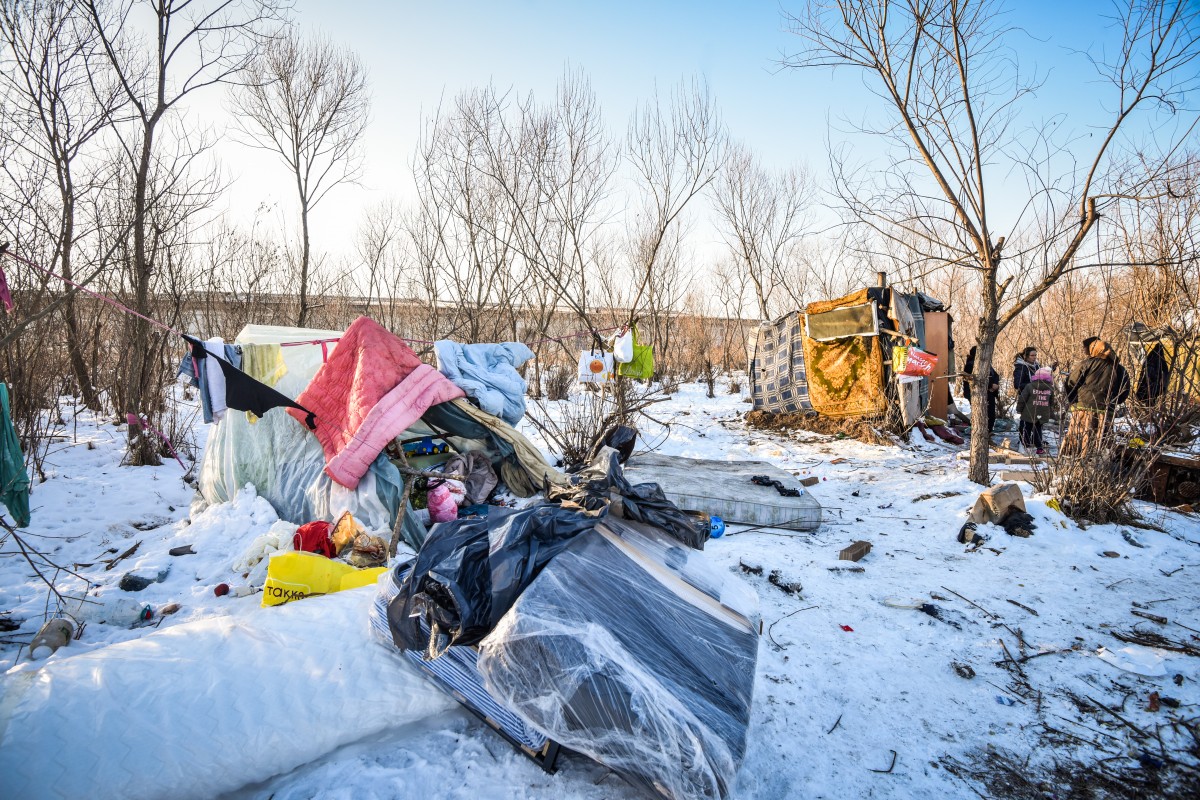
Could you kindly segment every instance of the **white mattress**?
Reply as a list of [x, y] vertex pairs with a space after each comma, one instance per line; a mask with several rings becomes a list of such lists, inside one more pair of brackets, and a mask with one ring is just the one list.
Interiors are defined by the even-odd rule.
[[15, 798], [124, 798], [207, 798], [289, 771], [344, 745], [452, 708], [454, 701], [429, 683], [413, 665], [371, 640], [367, 613], [376, 589], [366, 587], [273, 608], [255, 609], [241, 616], [213, 618], [159, 630], [141, 638], [68, 657], [56, 656], [39, 669], [16, 666], [0, 680], [0, 796]]
[[[728, 523], [806, 531], [818, 529], [822, 520], [820, 503], [801, 486], [794, 476], [766, 462], [754, 461], [723, 461], [667, 456], [648, 453], [633, 456], [624, 467], [624, 475], [631, 483], [650, 482], [659, 484], [666, 496], [681, 509], [720, 517]], [[772, 486], [759, 486], [750, 481], [755, 475], [765, 475], [800, 493], [797, 497], [784, 497]]]

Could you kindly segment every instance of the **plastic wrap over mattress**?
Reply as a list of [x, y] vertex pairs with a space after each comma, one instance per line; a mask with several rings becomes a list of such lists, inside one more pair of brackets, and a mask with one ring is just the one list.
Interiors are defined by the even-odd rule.
[[143, 798], [209, 798], [294, 769], [341, 746], [453, 708], [453, 700], [430, 685], [412, 664], [371, 641], [366, 619], [375, 592], [364, 588], [230, 617], [213, 618], [162, 629], [138, 639], [47, 662], [40, 669], [14, 668], [0, 682], [0, 795], [27, 800], [42, 798], [136, 799]]
[[[441, 689], [447, 692], [471, 711], [492, 725], [511, 741], [532, 753], [542, 750], [547, 743], [547, 738], [531, 728], [518, 716], [500, 704], [487, 693], [477, 669], [478, 651], [472, 646], [451, 646], [437, 659], [426, 659], [423, 653], [402, 649], [395, 644], [388, 617], [388, 605], [400, 593], [402, 583], [412, 564], [400, 564], [379, 582], [379, 590], [371, 610], [370, 623], [373, 636], [384, 646], [401, 654], [431, 677]], [[425, 637], [429, 637], [429, 628], [422, 623], [422, 632]]]
[[575, 537], [593, 527], [598, 518], [550, 504], [539, 504], [516, 511], [498, 509], [481, 518], [465, 518], [433, 526], [411, 567], [399, 582], [399, 591], [389, 604], [388, 617], [396, 646], [437, 656], [448, 646], [474, 644], [485, 636], [542, 568]]
[[547, 565], [480, 646], [478, 668], [491, 695], [562, 746], [585, 754], [638, 784], [672, 799], [728, 797], [745, 754], [758, 647], [757, 597], [745, 583], [705, 562], [704, 554], [686, 548], [660, 532], [610, 517], [580, 536]]

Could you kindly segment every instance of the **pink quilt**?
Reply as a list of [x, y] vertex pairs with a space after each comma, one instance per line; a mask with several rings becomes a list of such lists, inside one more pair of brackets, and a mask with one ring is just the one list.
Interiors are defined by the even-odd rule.
[[[316, 415], [315, 433], [322, 445], [327, 462], [326, 471], [333, 480], [348, 488], [355, 489], [372, 462], [390, 441], [404, 431], [431, 406], [464, 396], [464, 392], [433, 368], [425, 363], [399, 338], [368, 317], [358, 317], [347, 330], [328, 359], [296, 401]], [[303, 422], [305, 414], [289, 409], [293, 416]]]

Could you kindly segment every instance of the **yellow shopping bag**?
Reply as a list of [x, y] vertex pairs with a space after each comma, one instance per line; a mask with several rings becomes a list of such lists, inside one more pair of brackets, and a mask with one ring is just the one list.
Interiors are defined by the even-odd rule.
[[311, 596], [320, 595], [373, 584], [381, 573], [386, 571], [387, 567], [357, 569], [348, 564], [313, 553], [301, 552], [285, 552], [272, 555], [269, 560], [262, 602], [263, 607], [274, 606]]

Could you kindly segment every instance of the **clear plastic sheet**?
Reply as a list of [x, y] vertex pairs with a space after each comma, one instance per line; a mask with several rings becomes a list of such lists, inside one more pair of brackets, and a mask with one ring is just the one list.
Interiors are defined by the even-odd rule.
[[378, 457], [358, 487], [352, 490], [337, 484], [324, 472], [325, 460], [319, 440], [282, 409], [273, 409], [252, 425], [243, 413], [229, 413], [224, 420], [212, 427], [199, 475], [199, 492], [208, 504], [228, 502], [247, 484], [253, 485], [260, 496], [267, 500], [282, 519], [300, 524], [316, 520], [334, 521], [347, 510], [368, 529], [390, 531], [402, 492], [402, 479], [397, 469], [383, 454]]
[[702, 555], [653, 530], [609, 517], [576, 539], [544, 569], [480, 645], [479, 669], [489, 693], [535, 728], [567, 748], [585, 754], [639, 785], [673, 800], [729, 797], [745, 754], [758, 647], [757, 597], [738, 577], [713, 568]]

